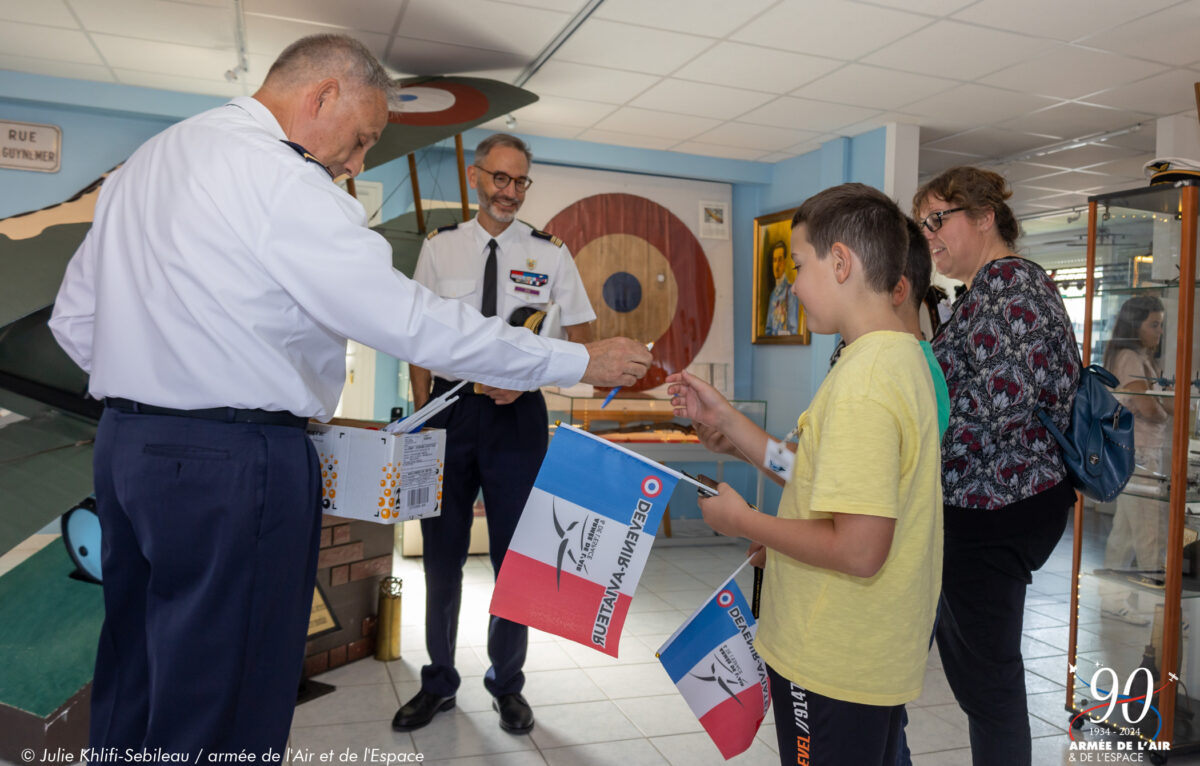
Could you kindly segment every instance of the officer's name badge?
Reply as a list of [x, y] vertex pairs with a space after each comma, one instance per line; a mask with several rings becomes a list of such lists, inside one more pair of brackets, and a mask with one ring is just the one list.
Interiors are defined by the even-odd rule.
[[543, 286], [547, 283], [549, 277], [545, 274], [516, 270], [510, 270], [510, 280], [519, 285], [525, 285], [538, 287]]

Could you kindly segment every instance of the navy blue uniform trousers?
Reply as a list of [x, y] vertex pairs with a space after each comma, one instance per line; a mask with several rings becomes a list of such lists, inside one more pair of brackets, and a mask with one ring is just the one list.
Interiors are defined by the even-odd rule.
[[303, 429], [104, 410], [95, 442], [95, 488], [102, 533], [103, 588], [106, 613], [99, 643], [92, 693], [90, 744], [94, 747], [143, 748], [195, 753], [282, 750], [286, 745], [301, 672], [314, 585], [320, 526], [319, 467], [316, 454]]
[[[549, 443], [546, 405], [540, 392], [527, 392], [509, 405], [496, 405], [489, 397], [473, 394], [470, 383], [458, 392], [468, 391], [457, 402], [434, 417], [427, 425], [448, 430], [441, 516], [421, 520], [426, 590], [426, 644], [431, 663], [421, 668], [422, 690], [444, 698], [455, 694], [461, 679], [454, 662], [462, 588], [462, 569], [467, 559], [474, 502], [482, 487], [487, 520], [490, 558], [497, 575]], [[484, 678], [485, 688], [495, 696], [521, 692], [524, 683], [523, 666], [526, 657], [528, 629], [523, 625], [491, 616], [487, 644], [491, 665]], [[432, 394], [436, 397], [451, 386], [436, 378]]]

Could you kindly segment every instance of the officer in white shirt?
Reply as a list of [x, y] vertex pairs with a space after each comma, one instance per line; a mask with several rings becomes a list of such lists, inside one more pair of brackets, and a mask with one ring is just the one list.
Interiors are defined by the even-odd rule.
[[[481, 386], [479, 394], [464, 386], [459, 402], [431, 419], [430, 425], [447, 429], [446, 475], [441, 516], [421, 520], [426, 588], [426, 645], [431, 661], [421, 669], [422, 689], [395, 714], [392, 728], [407, 732], [427, 725], [438, 711], [452, 709], [461, 678], [454, 664], [463, 570], [467, 555], [475, 498], [482, 487], [488, 527], [489, 553], [497, 574], [547, 448], [548, 426], [545, 403], [540, 391]], [[433, 231], [422, 248], [413, 279], [445, 297], [457, 300], [488, 315], [497, 315], [519, 323], [525, 308], [547, 310], [552, 303], [558, 306], [569, 341], [587, 342], [595, 315], [569, 249], [558, 239], [515, 219], [529, 186], [530, 151], [520, 138], [496, 133], [479, 143], [467, 174], [480, 202], [477, 218]], [[489, 669], [483, 679], [504, 730], [521, 735], [533, 728], [533, 713], [522, 694], [528, 627], [492, 616], [488, 633]], [[417, 407], [454, 386], [460, 376], [438, 368], [430, 386], [431, 370], [410, 365], [414, 403]]]
[[90, 746], [156, 753], [279, 753], [286, 745], [301, 668], [314, 583], [321, 513], [317, 459], [303, 428], [308, 418], [329, 419], [344, 383], [344, 340], [349, 337], [390, 354], [497, 386], [514, 388], [593, 379], [599, 384], [632, 383], [650, 362], [630, 339], [583, 346], [545, 339], [438, 296], [392, 270], [390, 245], [367, 228], [363, 207], [331, 181], [336, 176], [356, 174], [387, 122], [387, 74], [365, 47], [347, 36], [319, 35], [295, 42], [278, 57], [259, 92], [176, 124], [145, 143], [104, 183], [90, 232], [68, 266], [49, 326], [66, 352], [90, 375], [89, 393], [106, 401], [95, 444], [95, 489], [102, 530], [105, 615], [93, 681]]

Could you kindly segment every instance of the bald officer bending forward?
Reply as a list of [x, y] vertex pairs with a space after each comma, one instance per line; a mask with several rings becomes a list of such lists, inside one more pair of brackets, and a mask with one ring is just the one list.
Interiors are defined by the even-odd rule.
[[334, 176], [355, 175], [386, 124], [388, 77], [367, 49], [349, 37], [324, 35], [302, 39], [282, 52], [259, 91], [172, 126], [140, 147], [103, 186], [91, 231], [69, 264], [50, 325], [64, 350], [90, 375], [90, 393], [106, 402], [95, 445], [95, 488], [102, 529], [105, 608], [92, 693], [90, 746], [168, 753], [280, 752], [287, 740], [301, 668], [315, 576], [320, 518], [317, 458], [303, 430], [307, 418], [329, 419], [342, 392], [346, 338], [427, 367], [511, 390], [586, 380], [601, 385], [630, 384], [645, 372], [650, 354], [626, 338], [584, 345], [542, 339], [456, 302], [445, 301], [392, 269], [389, 243], [368, 229], [363, 206], [332, 183]]

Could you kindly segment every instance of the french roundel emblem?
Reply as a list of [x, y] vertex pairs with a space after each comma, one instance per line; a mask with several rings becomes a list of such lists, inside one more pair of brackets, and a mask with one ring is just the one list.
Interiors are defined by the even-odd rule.
[[721, 590], [717, 596], [717, 601], [718, 605], [724, 608], [727, 608], [733, 604], [734, 600], [734, 596], [730, 590]]
[[649, 199], [632, 194], [606, 193], [581, 199], [556, 214], [544, 228], [562, 240], [570, 250], [596, 315], [596, 337], [626, 336], [644, 343], [653, 342], [651, 367], [645, 377], [627, 390], [638, 391], [659, 387], [668, 375], [685, 369], [695, 358], [707, 339], [714, 315], [715, 287], [706, 252], [686, 224], [666, 208]]
[[643, 495], [649, 498], [655, 498], [662, 492], [663, 488], [662, 481], [658, 478], [653, 476], [649, 476], [642, 480], [641, 488]]
[[415, 84], [403, 86], [393, 92], [389, 98], [389, 122], [399, 124], [418, 126], [441, 126], [454, 125], [476, 119], [485, 115], [488, 109], [488, 99], [481, 91], [467, 84], [453, 81], [430, 80]]

